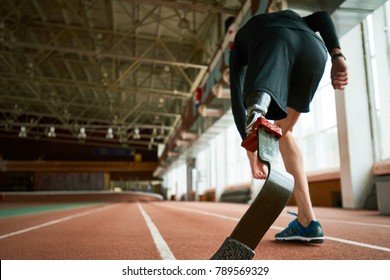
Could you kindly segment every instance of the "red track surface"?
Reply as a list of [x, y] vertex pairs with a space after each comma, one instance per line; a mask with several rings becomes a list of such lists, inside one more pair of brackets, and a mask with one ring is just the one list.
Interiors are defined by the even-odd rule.
[[[10, 259], [44, 260], [53, 259], [85, 259], [98, 260], [102, 259], [135, 260], [161, 259], [161, 247], [157, 246], [151, 234], [150, 225], [144, 220], [149, 218], [158, 231], [174, 258], [181, 260], [202, 260], [209, 259], [230, 233], [249, 205], [242, 204], [181, 202], [151, 202], [147, 203], [116, 203], [90, 206], [66, 210], [53, 211], [12, 217], [0, 218], [0, 256], [1, 260]], [[311, 245], [295, 243], [274, 242], [274, 234], [286, 226], [295, 217], [288, 215], [284, 211], [264, 237], [256, 250], [255, 259], [290, 259], [327, 260], [358, 259], [362, 260], [375, 259], [390, 260], [390, 216], [380, 216], [377, 211], [348, 210], [331, 208], [315, 208], [316, 213], [323, 226], [326, 236], [325, 244], [319, 245]], [[290, 210], [295, 210], [294, 206], [286, 208]]]

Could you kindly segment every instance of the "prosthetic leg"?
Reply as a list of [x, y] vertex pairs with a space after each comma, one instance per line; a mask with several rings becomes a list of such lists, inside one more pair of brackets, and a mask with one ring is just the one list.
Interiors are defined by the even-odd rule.
[[212, 257], [211, 260], [249, 260], [253, 258], [255, 249], [264, 235], [268, 230], [284, 208], [291, 196], [294, 185], [293, 177], [278, 166], [278, 154], [279, 148], [278, 141], [282, 136], [282, 132], [280, 128], [273, 124], [267, 121], [264, 117], [271, 101], [270, 97], [267, 93], [257, 92], [246, 98], [246, 105], [252, 105], [247, 108], [248, 114], [246, 131], [248, 136], [242, 143], [243, 147], [252, 152], [258, 151], [258, 160], [262, 163], [267, 165], [268, 169], [268, 175], [263, 187], [251, 205], [236, 226], [231, 234]]

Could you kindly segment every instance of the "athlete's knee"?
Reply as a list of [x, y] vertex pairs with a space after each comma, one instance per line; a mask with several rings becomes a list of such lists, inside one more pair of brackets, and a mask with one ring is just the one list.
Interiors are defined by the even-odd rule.
[[277, 120], [279, 121], [275, 121], [275, 125], [281, 128], [282, 130], [282, 138], [284, 138], [288, 136], [291, 136], [293, 131], [294, 125], [291, 125], [291, 123], [287, 121], [281, 120]]
[[279, 126], [282, 130], [283, 136], [292, 136], [293, 129], [295, 125], [298, 120], [301, 113], [289, 107], [287, 107], [287, 112], [288, 114], [286, 118], [279, 120], [275, 121], [275, 125]]

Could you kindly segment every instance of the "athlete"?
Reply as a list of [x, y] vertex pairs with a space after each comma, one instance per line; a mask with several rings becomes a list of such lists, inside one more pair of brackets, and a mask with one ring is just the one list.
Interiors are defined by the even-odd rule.
[[[308, 184], [304, 169], [302, 155], [291, 132], [301, 113], [309, 112], [309, 107], [324, 72], [325, 66], [329, 53], [331, 57], [332, 66], [330, 74], [333, 88], [343, 90], [348, 83], [348, 69], [336, 32], [335, 27], [328, 13], [322, 11], [303, 17], [290, 10], [285, 10], [278, 12], [257, 15], [250, 19], [237, 33], [230, 56], [230, 81], [232, 110], [237, 128], [243, 140], [251, 133], [252, 125], [261, 115], [270, 120], [275, 120], [275, 124], [282, 128], [283, 136], [279, 142], [280, 151], [287, 171], [294, 177], [295, 184], [293, 193], [298, 209], [297, 218], [289, 224], [287, 228], [275, 236], [276, 240], [299, 241], [322, 243], [324, 239], [323, 230], [313, 211]], [[256, 152], [247, 151], [253, 177], [257, 179], [265, 179], [267, 175], [267, 167], [258, 161]], [[316, 33], [320, 34], [321, 38]]]

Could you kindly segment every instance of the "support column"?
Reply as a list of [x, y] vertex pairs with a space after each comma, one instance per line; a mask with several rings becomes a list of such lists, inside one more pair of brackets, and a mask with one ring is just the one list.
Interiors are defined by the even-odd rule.
[[349, 84], [344, 92], [336, 92], [336, 104], [340, 153], [342, 201], [344, 208], [362, 208], [372, 187], [372, 167], [374, 163], [374, 154], [371, 127], [368, 91], [367, 87], [363, 45], [361, 27], [359, 25], [344, 36], [341, 41], [343, 52], [346, 56], [349, 69]]
[[103, 174], [104, 186], [104, 190], [110, 190], [110, 173], [108, 172], [104, 172]]
[[195, 167], [195, 158], [188, 158], [187, 161], [187, 199], [185, 200], [190, 201], [194, 201], [195, 197], [194, 196], [194, 189], [193, 170]]

